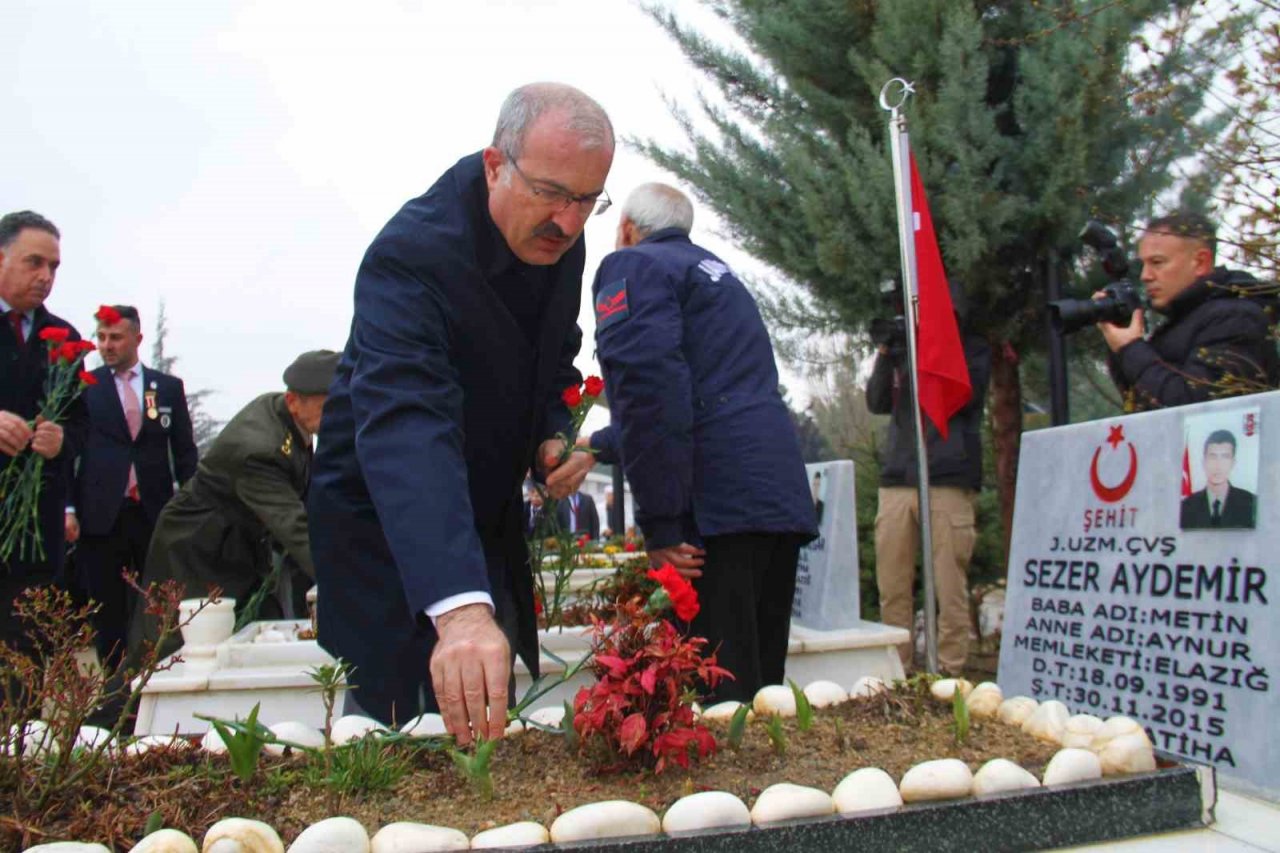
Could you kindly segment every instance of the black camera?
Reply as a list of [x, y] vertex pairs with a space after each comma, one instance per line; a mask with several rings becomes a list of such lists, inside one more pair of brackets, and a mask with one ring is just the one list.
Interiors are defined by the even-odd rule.
[[907, 336], [905, 310], [900, 282], [891, 279], [880, 283], [880, 301], [884, 309], [892, 312], [894, 316], [882, 316], [874, 318], [869, 325], [869, 336], [873, 344], [879, 347], [885, 347], [894, 355], [906, 354]]
[[1051, 324], [1059, 334], [1070, 334], [1082, 328], [1102, 322], [1123, 326], [1129, 323], [1134, 311], [1142, 307], [1141, 291], [1128, 279], [1130, 265], [1114, 234], [1098, 221], [1090, 220], [1079, 235], [1082, 242], [1100, 253], [1103, 268], [1111, 282], [1103, 288], [1104, 297], [1099, 299], [1063, 299], [1048, 303]]

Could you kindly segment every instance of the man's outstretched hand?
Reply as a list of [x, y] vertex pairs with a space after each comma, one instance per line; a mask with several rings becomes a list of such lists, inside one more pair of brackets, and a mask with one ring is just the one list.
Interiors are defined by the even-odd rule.
[[454, 735], [459, 745], [468, 745], [477, 735], [492, 740], [502, 737], [507, 726], [508, 686], [511, 670], [510, 647], [504, 634], [494, 619], [487, 604], [470, 604], [445, 613], [436, 620], [438, 639], [429, 664], [435, 694], [447, 731]]

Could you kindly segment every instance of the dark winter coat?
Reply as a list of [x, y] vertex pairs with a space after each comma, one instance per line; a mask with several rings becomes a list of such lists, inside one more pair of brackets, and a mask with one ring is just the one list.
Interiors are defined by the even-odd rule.
[[1274, 296], [1269, 302], [1246, 296], [1260, 286], [1250, 275], [1220, 267], [1176, 296], [1165, 309], [1166, 321], [1145, 340], [1133, 341], [1111, 356], [1109, 364], [1114, 381], [1125, 396], [1127, 410], [1140, 411], [1190, 404], [1280, 387], [1280, 361], [1270, 327], [1276, 320]]
[[[980, 336], [964, 335], [963, 343], [972, 389], [971, 401], [949, 420], [948, 437], [944, 440], [928, 418], [924, 419], [930, 484], [980, 490], [982, 482], [982, 458], [981, 429], [985, 399], [991, 372], [990, 346]], [[873, 414], [890, 414], [887, 443], [881, 454], [881, 487], [917, 486], [918, 480], [914, 418], [906, 360], [885, 353], [877, 356], [866, 390], [866, 404]]]

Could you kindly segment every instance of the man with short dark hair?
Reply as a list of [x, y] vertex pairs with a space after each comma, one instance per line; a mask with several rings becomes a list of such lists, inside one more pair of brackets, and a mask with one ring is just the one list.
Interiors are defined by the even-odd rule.
[[541, 83], [518, 88], [504, 102], [490, 147], [462, 159], [392, 218], [366, 252], [356, 278], [354, 320], [326, 411], [309, 502], [311, 532], [319, 580], [319, 640], [325, 648], [354, 665], [355, 701], [369, 714], [387, 723], [439, 708], [449, 731], [464, 745], [477, 735], [497, 739], [505, 731], [514, 646], [535, 673], [538, 661], [532, 578], [524, 539], [520, 485], [531, 466], [557, 500], [576, 490], [590, 465], [586, 453], [561, 454], [572, 421], [559, 393], [582, 380], [572, 363], [582, 340], [578, 327], [585, 220], [608, 203], [603, 189], [615, 149], [612, 127], [599, 104], [569, 85]]
[[707, 638], [721, 665], [735, 676], [718, 684], [712, 699], [750, 701], [760, 687], [783, 682], [800, 547], [818, 534], [815, 507], [793, 423], [779, 391], [779, 379], [770, 339], [754, 299], [726, 263], [690, 240], [694, 212], [691, 201], [675, 187], [650, 182], [635, 189], [622, 207], [615, 252], [604, 258], [593, 285], [597, 348], [610, 403], [611, 425], [592, 434], [589, 444], [603, 462], [622, 463], [635, 500], [635, 516], [653, 566], [669, 563], [692, 581], [701, 605], [689, 628], [692, 634]]
[[43, 399], [48, 360], [39, 333], [47, 328], [69, 329], [69, 340], [80, 341], [79, 333], [68, 323], [43, 307], [52, 289], [60, 262], [60, 233], [53, 223], [31, 210], [0, 216], [0, 340], [0, 471], [15, 457], [29, 450], [45, 458], [38, 510], [44, 560], [14, 556], [0, 566], [0, 641], [16, 642], [22, 648], [25, 641], [12, 610], [12, 603], [25, 587], [47, 584], [60, 576], [65, 557], [63, 517], [67, 499], [69, 461], [83, 441], [87, 421], [83, 401], [75, 400], [62, 424], [42, 421], [38, 416]]
[[195, 474], [198, 456], [182, 380], [142, 365], [137, 352], [142, 341], [139, 313], [133, 306], [118, 305], [99, 312], [96, 340], [104, 364], [92, 373], [99, 380], [82, 394], [89, 412], [89, 433], [78, 459], [72, 505], [66, 509], [67, 541], [78, 541], [75, 563], [79, 589], [100, 606], [93, 618], [98, 659], [112, 669], [124, 653], [131, 600], [122, 569], [143, 577], [146, 554], [157, 517], [174, 492], [174, 481], [181, 486]]
[[[314, 437], [320, 429], [323, 408], [339, 355], [328, 349], [300, 354], [282, 374], [286, 391], [263, 394], [248, 404], [226, 424], [198, 464], [195, 474], [160, 512], [145, 563], [144, 584], [174, 579], [182, 583], [189, 598], [205, 597], [211, 584], [220, 588], [224, 597], [235, 599], [237, 617], [271, 576], [278, 559], [281, 573], [273, 589], [265, 591], [257, 615], [263, 619], [281, 618], [305, 606], [303, 583], [315, 576], [304, 501], [311, 475]], [[129, 627], [129, 655], [135, 660], [144, 640], [155, 638], [155, 617], [135, 611]]]
[[1230, 477], [1234, 466], [1237, 446], [1234, 434], [1227, 429], [1217, 429], [1208, 436], [1204, 444], [1203, 466], [1206, 482], [1206, 487], [1183, 499], [1180, 512], [1181, 529], [1222, 528], [1251, 529], [1255, 527], [1255, 495], [1230, 483]]
[[1214, 265], [1216, 246], [1215, 227], [1205, 216], [1181, 212], [1150, 221], [1139, 244], [1143, 282], [1152, 308], [1167, 319], [1146, 338], [1142, 310], [1135, 310], [1127, 327], [1104, 322], [1097, 324], [1112, 352], [1109, 363], [1113, 379], [1124, 396], [1127, 411], [1163, 408], [1280, 388], [1280, 360], [1271, 330], [1280, 315], [1278, 300], [1249, 274]]

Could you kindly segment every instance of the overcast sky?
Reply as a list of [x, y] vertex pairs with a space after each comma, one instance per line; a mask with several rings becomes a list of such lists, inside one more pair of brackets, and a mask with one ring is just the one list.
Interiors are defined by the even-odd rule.
[[[575, 84], [602, 102], [620, 135], [652, 136], [676, 145], [684, 140], [662, 99], [664, 93], [691, 107], [701, 81], [666, 35], [630, 0], [476, 0], [463, 4], [413, 0], [129, 2], [6, 0], [0, 4], [0, 69], [6, 84], [0, 92], [0, 205], [6, 211], [31, 208], [51, 218], [62, 230], [62, 267], [47, 306], [89, 335], [98, 303], [136, 304], [148, 335], [163, 297], [168, 319], [167, 347], [189, 389], [215, 389], [207, 408], [224, 420], [258, 393], [279, 388], [281, 371], [301, 350], [343, 347], [350, 318], [354, 272], [368, 242], [405, 200], [421, 193], [456, 160], [487, 145], [502, 98], [523, 82], [547, 79]], [[617, 202], [639, 182], [671, 179], [633, 151], [620, 147], [607, 186]], [[613, 241], [617, 209], [588, 223], [586, 285]], [[703, 214], [693, 237], [732, 262], [744, 260], [715, 236], [715, 223]], [[589, 291], [581, 317], [586, 339], [579, 367], [594, 372]], [[718, 22], [687, 2], [680, 11], [705, 25]], [[792, 400], [808, 397], [792, 379]]]

